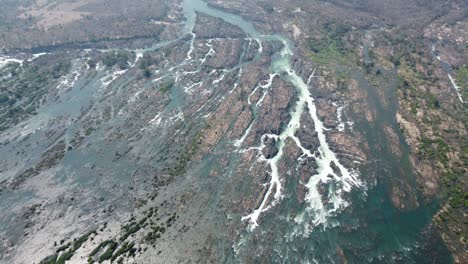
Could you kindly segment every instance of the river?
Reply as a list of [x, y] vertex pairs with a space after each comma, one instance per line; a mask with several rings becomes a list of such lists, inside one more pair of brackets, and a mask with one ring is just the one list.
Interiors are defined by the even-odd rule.
[[[245, 151], [257, 151], [261, 153], [264, 138], [276, 138], [278, 151], [275, 156], [268, 159], [258, 153], [258, 162], [267, 162], [271, 178], [265, 184], [268, 189], [259, 206], [245, 213], [241, 220], [249, 223], [247, 230], [241, 231], [239, 241], [234, 247], [235, 254], [234, 259], [252, 258], [277, 263], [340, 263], [340, 254], [344, 254], [350, 263], [428, 263], [431, 259], [422, 252], [428, 248], [427, 244], [418, 242], [423, 236], [435, 206], [423, 207], [410, 212], [400, 212], [393, 207], [386, 193], [385, 183], [380, 183], [366, 195], [366, 184], [357, 172], [345, 167], [340, 161], [328, 144], [324, 125], [317, 115], [317, 111], [311, 91], [313, 88], [299, 76], [291, 66], [291, 59], [294, 54], [293, 46], [290, 40], [280, 35], [264, 35], [258, 32], [253, 25], [240, 16], [216, 9], [199, 0], [185, 0], [183, 8], [186, 19], [184, 33], [192, 36], [191, 45], [196, 36], [193, 32], [197, 11], [218, 18], [242, 29], [250, 39], [255, 39], [261, 46], [263, 42], [277, 42], [282, 44], [281, 50], [272, 56], [269, 82], [255, 88], [267, 93], [273, 77], [279, 76], [293, 85], [297, 96], [297, 100], [291, 110], [289, 124], [278, 134], [263, 134], [260, 146], [243, 146], [243, 141], [252, 128], [252, 123], [246, 130], [243, 136], [234, 143], [241, 153]], [[306, 206], [302, 207], [295, 201], [288, 200], [288, 190], [284, 185], [284, 176], [278, 172], [278, 162], [283, 158], [286, 139], [292, 139], [302, 151], [303, 155], [314, 158], [317, 164], [317, 174], [311, 175], [307, 183]], [[305, 110], [313, 120], [320, 145], [316, 154], [303, 147], [299, 139], [294, 135], [301, 125], [300, 118]], [[317, 184], [335, 181], [329, 198], [330, 203], [325, 206], [317, 189]], [[449, 253], [438, 240], [428, 246], [440, 252], [444, 261], [450, 262]], [[261, 218], [266, 211], [275, 211], [274, 218]], [[340, 178], [330, 165], [332, 161], [340, 170]], [[390, 112], [381, 114], [394, 117], [394, 106]], [[373, 168], [376, 173], [384, 173], [377, 168]], [[258, 105], [250, 105], [254, 112]], [[376, 138], [370, 132], [371, 142]], [[400, 161], [392, 160], [394, 166]], [[348, 206], [352, 209], [342, 213]], [[399, 177], [398, 173], [388, 177]], [[372, 173], [370, 170], [361, 173]]]

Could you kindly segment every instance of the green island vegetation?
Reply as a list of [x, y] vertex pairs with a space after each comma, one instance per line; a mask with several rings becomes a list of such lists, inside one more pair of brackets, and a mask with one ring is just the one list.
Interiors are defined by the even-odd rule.
[[142, 70], [148, 69], [151, 66], [155, 64], [156, 64], [156, 60], [152, 57], [150, 53], [145, 53], [141, 59], [139, 61], [139, 68]]
[[198, 150], [201, 143], [201, 135], [199, 132], [198, 134], [191, 138], [190, 142], [187, 144], [185, 150], [176, 159], [176, 163], [170, 168], [169, 173], [170, 176], [175, 176], [183, 174], [186, 172], [188, 163], [196, 153]]
[[[396, 54], [391, 60], [400, 73], [398, 87], [403, 96], [402, 100], [406, 101], [411, 107], [410, 113], [415, 119], [420, 109], [424, 111], [422, 133], [419, 143], [418, 149], [415, 155], [417, 159], [422, 160], [430, 161], [442, 175], [441, 181], [442, 191], [450, 206], [440, 213], [436, 219], [439, 226], [445, 225], [448, 232], [453, 232], [459, 235], [462, 231], [464, 225], [461, 221], [461, 217], [468, 206], [468, 193], [465, 188], [463, 179], [464, 175], [464, 170], [468, 165], [468, 143], [466, 139], [462, 141], [458, 151], [461, 157], [461, 162], [449, 158], [451, 152], [457, 151], [454, 147], [450, 145], [450, 138], [460, 139], [453, 130], [444, 130], [439, 127], [441, 120], [437, 115], [427, 114], [431, 111], [441, 111], [449, 115], [440, 99], [430, 92], [422, 90], [416, 87], [430, 87], [435, 81], [434, 77], [429, 74], [433, 71], [429, 68], [427, 74], [422, 74], [416, 70], [416, 65], [422, 63], [420, 59], [421, 52], [416, 53], [415, 45], [408, 41], [407, 38], [401, 37], [391, 43], [399, 43], [400, 48]], [[456, 73], [456, 79], [460, 86], [465, 83], [468, 76], [468, 71], [464, 65]], [[425, 135], [426, 131], [434, 131], [429, 133], [430, 137]], [[465, 242], [467, 238], [462, 238]]]
[[[446, 115], [456, 121], [460, 117], [453, 116], [456, 112], [450, 104], [444, 103], [448, 100], [442, 95], [430, 89], [438, 80], [431, 65], [425, 63], [433, 59], [429, 54], [424, 54], [423, 41], [415, 40], [403, 34], [392, 35], [384, 32], [380, 34], [386, 44], [392, 47], [393, 54], [389, 58], [378, 55], [369, 50], [369, 55], [374, 60], [378, 56], [377, 61], [385, 63], [391, 62], [397, 71], [397, 92], [399, 99], [399, 111], [409, 120], [415, 123], [421, 132], [419, 143], [412, 153], [416, 160], [431, 164], [432, 168], [441, 176], [440, 181], [441, 190], [440, 197], [443, 207], [434, 219], [437, 226], [443, 230], [444, 236], [454, 243], [468, 243], [466, 236], [466, 224], [463, 219], [468, 205], [468, 194], [466, 190], [465, 169], [468, 165], [468, 141], [454, 129], [442, 127], [443, 121], [440, 116]], [[454, 71], [454, 75], [464, 97], [466, 99], [468, 71], [465, 65]], [[365, 64], [366, 74], [380, 75], [375, 68], [373, 63]], [[458, 153], [459, 159], [453, 159], [454, 153]], [[462, 121], [466, 122], [466, 118], [462, 117]], [[405, 129], [401, 127], [403, 134]], [[447, 207], [443, 201], [447, 201]], [[421, 64], [426, 66], [421, 68]]]
[[159, 90], [163, 93], [166, 93], [170, 91], [174, 85], [175, 83], [174, 81], [170, 80], [165, 82], [159, 86]]
[[135, 242], [125, 242], [112, 256], [110, 259], [111, 259], [111, 262], [115, 260], [122, 255], [126, 254], [128, 251], [129, 255], [128, 253], [129, 256], [134, 256], [136, 251], [135, 246], [134, 248]]
[[154, 57], [152, 57], [150, 53], [145, 53], [141, 59], [139, 61], [139, 69], [143, 71], [143, 76], [146, 78], [150, 78], [152, 74], [151, 71], [150, 67], [153, 65], [155, 65], [157, 61], [156, 60]]
[[108, 244], [107, 248], [104, 252], [99, 258], [98, 262], [101, 263], [107, 260], [111, 259], [114, 252], [117, 248], [118, 247], [118, 243], [114, 241], [110, 241]]
[[337, 22], [328, 22], [323, 25], [323, 33], [318, 37], [310, 37], [307, 44], [311, 52], [309, 55], [312, 61], [319, 64], [324, 65], [330, 64], [332, 62], [336, 62], [345, 65], [355, 61], [355, 53], [345, 44], [344, 37], [352, 28], [348, 25]]
[[121, 241], [125, 241], [129, 236], [137, 232], [141, 229], [141, 224], [137, 222], [133, 222], [128, 225], [123, 226], [122, 229], [124, 232], [120, 238], [119, 240]]
[[46, 57], [42, 58], [43, 62], [33, 64], [26, 61], [22, 66], [18, 63], [10, 63], [5, 67], [0, 70], [0, 76], [8, 76], [10, 77], [0, 79], [0, 131], [4, 130], [12, 125], [16, 124], [30, 116], [36, 114], [36, 110], [40, 103], [40, 100], [46, 93], [51, 84], [56, 83], [58, 78], [68, 73], [70, 69], [71, 65], [70, 61], [63, 57], [57, 56], [53, 61]]
[[132, 215], [127, 224], [122, 225], [121, 230], [120, 237], [118, 240], [110, 239], [103, 241], [96, 246], [88, 256], [87, 263], [101, 263], [107, 260], [112, 262], [117, 261], [117, 263], [122, 263], [126, 257], [134, 257], [137, 251], [136, 245], [136, 241], [129, 241], [129, 238], [134, 234], [140, 231], [142, 232], [142, 241], [154, 245], [158, 239], [161, 238], [168, 228], [172, 226], [172, 225], [177, 218], [177, 213], [170, 214], [165, 221], [157, 214], [157, 207], [150, 207], [148, 210], [143, 212], [143, 217], [138, 220]]
[[118, 50], [120, 51], [110, 51], [103, 54], [102, 61], [103, 64], [108, 67], [112, 67], [116, 65], [122, 70], [127, 69], [129, 65], [128, 62], [131, 56], [130, 52], [126, 51]]
[[[463, 191], [463, 185], [460, 178], [463, 175], [461, 170], [462, 164], [451, 164], [447, 154], [452, 151], [450, 147], [442, 136], [437, 134], [435, 138], [430, 139], [426, 137], [421, 137], [418, 153], [415, 155], [422, 160], [427, 160], [436, 161], [437, 166], [443, 175], [442, 181], [444, 189], [447, 193], [449, 204], [454, 208], [468, 207], [468, 192]], [[419, 75], [404, 62], [402, 62], [403, 67], [406, 67], [405, 72], [410, 73], [410, 80], [402, 78], [400, 82], [399, 87], [403, 90], [403, 94], [411, 101], [411, 114], [416, 115], [419, 108], [425, 107], [427, 109], [441, 109], [441, 102], [433, 94], [421, 91], [415, 88], [418, 84], [419, 85], [428, 81]], [[439, 121], [435, 118], [428, 119], [426, 116], [427, 123], [435, 131], [439, 130], [435, 127]], [[463, 151], [465, 156], [468, 154], [465, 147]], [[466, 159], [464, 163], [466, 167]]]
[[[47, 257], [39, 263], [42, 264], [64, 264], [66, 261], [71, 259], [76, 251], [89, 239], [92, 234], [96, 235], [97, 234], [97, 230], [92, 230], [77, 239], [76, 239], [61, 246], [56, 249], [56, 254]], [[61, 241], [62, 245], [64, 241]]]
[[157, 61], [156, 60], [150, 53], [145, 53], [141, 59], [140, 60], [138, 66], [143, 72], [143, 76], [148, 79], [149, 78], [151, 77], [151, 71], [150, 67], [153, 65], [155, 65]]

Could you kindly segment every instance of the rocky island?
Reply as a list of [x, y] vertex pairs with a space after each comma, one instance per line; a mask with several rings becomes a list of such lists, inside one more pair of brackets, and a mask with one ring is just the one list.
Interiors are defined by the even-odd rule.
[[409, 0], [311, 0], [248, 0], [118, 0], [0, 1], [0, 236], [0, 263], [90, 263], [465, 263], [467, 256], [468, 157], [467, 120], [468, 68], [466, 2], [459, 0], [441, 2]]

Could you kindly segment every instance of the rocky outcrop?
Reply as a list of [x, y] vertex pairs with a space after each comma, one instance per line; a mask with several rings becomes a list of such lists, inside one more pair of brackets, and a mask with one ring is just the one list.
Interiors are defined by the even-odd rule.
[[215, 69], [219, 69], [232, 68], [239, 63], [239, 61], [242, 51], [243, 46], [245, 41], [241, 39], [230, 40], [220, 39], [213, 41], [214, 50], [216, 51], [215, 55], [209, 57], [204, 65], [206, 67]]
[[238, 27], [230, 24], [221, 19], [198, 12], [197, 13], [197, 18], [195, 26], [193, 30], [193, 34], [194, 32], [198, 38], [212, 39], [215, 38], [245, 38], [246, 34]]

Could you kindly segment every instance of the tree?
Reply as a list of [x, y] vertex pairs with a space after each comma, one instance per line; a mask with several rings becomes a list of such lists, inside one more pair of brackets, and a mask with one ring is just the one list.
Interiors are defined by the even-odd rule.
[[143, 74], [145, 78], [150, 78], [151, 76], [151, 71], [149, 69], [145, 69]]

